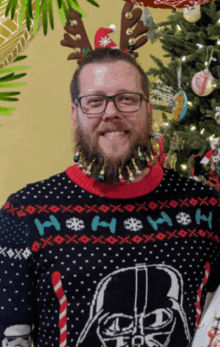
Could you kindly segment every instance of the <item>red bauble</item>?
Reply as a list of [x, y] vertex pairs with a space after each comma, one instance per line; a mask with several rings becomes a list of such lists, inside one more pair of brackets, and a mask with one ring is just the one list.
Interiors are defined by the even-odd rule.
[[126, 185], [126, 180], [123, 178], [119, 180], [119, 183], [124, 185], [125, 183]]
[[148, 162], [147, 166], [148, 168], [152, 168], [153, 166], [152, 162]]
[[152, 150], [152, 153], [154, 156], [157, 155], [157, 151], [155, 150], [156, 149]]
[[[180, 0], [139, 0], [141, 1], [133, 0], [124, 0], [127, 2], [137, 5], [148, 7], [158, 8], [165, 9], [184, 8], [188, 7], [192, 7], [192, 1], [188, 0], [184, 1]], [[196, 5], [202, 5], [208, 2], [210, 2], [213, 0], [198, 0], [197, 2], [196, 0]]]

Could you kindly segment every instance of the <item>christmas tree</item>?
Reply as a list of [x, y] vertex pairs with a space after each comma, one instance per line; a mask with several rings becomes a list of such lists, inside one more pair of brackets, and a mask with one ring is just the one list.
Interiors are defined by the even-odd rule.
[[[159, 58], [151, 55], [158, 67], [149, 69], [145, 76], [157, 76], [159, 83], [150, 83], [151, 98], [155, 109], [161, 110], [166, 126], [160, 129], [163, 136], [164, 151], [166, 155], [164, 166], [178, 171], [181, 175], [195, 178], [218, 188], [220, 177], [220, 156], [218, 157], [218, 138], [220, 138], [220, 34], [220, 0], [214, 0], [204, 5], [175, 11], [169, 16], [167, 21], [154, 24], [154, 30], [161, 35], [159, 39], [165, 52], [164, 57], [169, 58], [169, 62], [166, 66]], [[165, 101], [164, 105], [159, 105], [157, 101]], [[172, 114], [172, 118], [168, 123], [168, 116]]]

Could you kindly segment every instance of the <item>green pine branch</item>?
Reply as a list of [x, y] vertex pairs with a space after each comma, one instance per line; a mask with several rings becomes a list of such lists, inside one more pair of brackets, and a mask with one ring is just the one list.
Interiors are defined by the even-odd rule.
[[[31, 29], [31, 19], [34, 19], [33, 35], [36, 36], [39, 25], [40, 12], [42, 12], [43, 27], [43, 31], [45, 36], [47, 35], [48, 27], [48, 18], [49, 20], [50, 26], [53, 31], [54, 27], [54, 22], [53, 11], [52, 0], [36, 0], [35, 5], [35, 13], [33, 17], [33, 13], [32, 4], [31, 0], [22, 0], [20, 9], [19, 14], [19, 27], [21, 27], [25, 16], [27, 28], [29, 32]], [[56, 0], [55, 2], [57, 6], [58, 12], [63, 26], [65, 26], [66, 21], [69, 25], [69, 17], [68, 10], [73, 11], [73, 9], [77, 11], [81, 17], [87, 17], [83, 10], [79, 6], [77, 0]], [[16, 7], [17, 7], [18, 0], [9, 0], [6, 9], [5, 16], [7, 17], [10, 13], [12, 21], [14, 19]], [[99, 4], [94, 0], [85, 0], [94, 6], [99, 7]], [[0, 0], [0, 5], [1, 7], [2, 0]]]

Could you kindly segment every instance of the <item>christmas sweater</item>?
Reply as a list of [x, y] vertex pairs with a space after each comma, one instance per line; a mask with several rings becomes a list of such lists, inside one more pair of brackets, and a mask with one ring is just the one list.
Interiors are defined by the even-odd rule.
[[178, 173], [172, 170], [162, 170], [157, 163], [144, 179], [136, 183], [126, 185], [101, 183], [88, 177], [75, 164], [64, 172], [39, 182], [28, 185], [8, 198], [0, 212], [0, 338], [2, 347], [29, 347], [33, 343], [37, 347], [130, 347], [134, 346], [159, 347], [190, 347], [195, 332], [198, 328], [207, 292], [214, 292], [220, 283], [219, 268], [219, 218], [219, 199], [217, 193], [211, 188], [193, 180], [180, 177]]

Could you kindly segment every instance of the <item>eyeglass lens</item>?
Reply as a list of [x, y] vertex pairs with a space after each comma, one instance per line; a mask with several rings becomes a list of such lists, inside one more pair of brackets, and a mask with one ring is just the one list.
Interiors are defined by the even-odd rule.
[[[119, 111], [126, 112], [133, 112], [139, 110], [140, 106], [141, 99], [139, 94], [125, 93], [127, 94], [118, 94], [115, 98], [115, 102], [117, 107]], [[107, 101], [104, 96], [100, 95], [92, 95], [88, 96], [85, 96], [81, 98], [81, 105], [84, 112], [88, 114], [95, 114], [102, 113], [105, 109]]]

